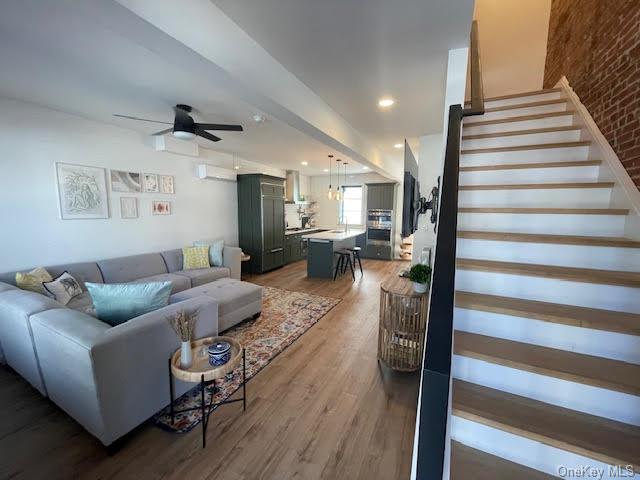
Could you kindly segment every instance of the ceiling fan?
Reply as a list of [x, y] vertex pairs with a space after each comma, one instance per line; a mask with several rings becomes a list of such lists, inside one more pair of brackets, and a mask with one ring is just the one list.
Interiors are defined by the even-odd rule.
[[[184, 140], [189, 140], [199, 136], [214, 142], [218, 142], [222, 139], [208, 132], [212, 130], [221, 131], [244, 131], [241, 125], [214, 124], [208, 123], [196, 123], [189, 113], [193, 110], [190, 105], [179, 104], [174, 107], [175, 116], [173, 127], [151, 134], [155, 136], [171, 133], [177, 138]], [[114, 114], [114, 116], [133, 120], [150, 122], [171, 125], [170, 122], [159, 121], [136, 117], [118, 114]]]

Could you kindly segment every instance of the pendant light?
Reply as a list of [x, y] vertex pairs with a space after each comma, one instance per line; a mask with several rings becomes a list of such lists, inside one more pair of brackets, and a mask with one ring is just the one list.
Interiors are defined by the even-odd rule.
[[331, 169], [333, 156], [334, 155], [330, 154], [328, 155], [329, 161], [329, 188], [327, 194], [327, 198], [332, 201], [333, 195], [331, 181]]
[[338, 178], [336, 192], [335, 197], [336, 201], [340, 201], [342, 197], [340, 190], [340, 166], [339, 162], [341, 162], [341, 159], [335, 159], [338, 163], [337, 169], [338, 173], [337, 178]]

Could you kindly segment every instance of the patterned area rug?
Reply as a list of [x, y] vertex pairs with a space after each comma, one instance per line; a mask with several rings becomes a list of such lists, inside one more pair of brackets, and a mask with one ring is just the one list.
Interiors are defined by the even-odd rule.
[[[258, 319], [245, 321], [224, 332], [224, 335], [236, 338], [246, 349], [246, 369], [247, 381], [254, 376], [340, 302], [340, 299], [284, 290], [266, 286], [264, 290], [262, 315]], [[202, 421], [201, 411], [196, 410], [175, 415], [175, 424], [171, 422], [170, 411], [168, 407], [154, 416], [153, 421], [157, 426], [170, 431], [180, 433], [189, 432]], [[216, 381], [218, 390], [213, 396], [213, 401], [217, 403], [225, 400], [241, 387], [242, 375], [242, 364], [233, 373], [233, 379], [221, 379]], [[197, 385], [175, 401], [174, 408], [178, 410], [200, 406], [200, 387]], [[211, 392], [207, 390], [205, 399], [207, 403], [211, 401]]]

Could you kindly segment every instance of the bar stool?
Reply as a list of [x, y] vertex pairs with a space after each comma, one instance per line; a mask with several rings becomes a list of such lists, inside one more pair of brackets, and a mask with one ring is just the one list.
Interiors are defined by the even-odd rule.
[[357, 261], [361, 274], [362, 275], [363, 275], [363, 271], [361, 261], [360, 253], [362, 249], [360, 249], [362, 248], [357, 246], [355, 247], [345, 249], [352, 253], [353, 259], [353, 265], [355, 269], [356, 261]]
[[353, 265], [351, 259], [351, 252], [346, 249], [335, 250], [334, 255], [339, 255], [339, 257], [335, 267], [333, 280], [334, 282], [337, 276], [338, 272], [345, 273], [347, 266], [350, 268], [353, 280], [355, 281], [355, 275]]

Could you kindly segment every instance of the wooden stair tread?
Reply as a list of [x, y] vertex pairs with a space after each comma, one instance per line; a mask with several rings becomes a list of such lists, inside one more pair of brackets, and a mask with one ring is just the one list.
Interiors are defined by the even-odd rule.
[[637, 473], [640, 468], [640, 428], [635, 426], [583, 413], [520, 396], [459, 380], [453, 380], [452, 395], [452, 414], [464, 418], [549, 445], [561, 449], [611, 464], [632, 465]]
[[475, 293], [471, 292], [457, 291], [455, 295], [455, 305], [460, 308], [533, 319], [548, 322], [611, 332], [640, 336], [640, 315], [626, 312], [611, 311], [570, 305], [559, 304], [523, 299]]
[[574, 235], [531, 234], [527, 233], [501, 232], [471, 231], [457, 231], [458, 238], [501, 241], [516, 242], [571, 245], [624, 248], [640, 248], [640, 241], [619, 237], [578, 236]]
[[513, 190], [536, 189], [559, 189], [600, 188], [611, 188], [615, 185], [614, 182], [569, 182], [567, 183], [547, 183], [525, 184], [479, 184], [463, 185], [459, 186], [459, 190], [465, 190], [469, 191], [474, 190]]
[[480, 126], [504, 123], [509, 123], [523, 121], [542, 119], [552, 117], [575, 115], [575, 110], [566, 110], [559, 112], [551, 112], [538, 114], [524, 115], [505, 118], [492, 120], [471, 121], [465, 120], [462, 127]]
[[550, 133], [581, 130], [581, 126], [567, 126], [551, 127], [531, 129], [500, 132], [480, 134], [463, 135], [461, 140], [473, 140], [514, 136], [529, 135], [545, 133]]
[[471, 480], [521, 479], [534, 480], [550, 480], [556, 478], [547, 474], [476, 449], [455, 441], [451, 441], [451, 469], [450, 476], [451, 480]]
[[562, 214], [585, 215], [628, 215], [629, 209], [609, 209], [587, 208], [520, 208], [516, 207], [512, 208], [502, 207], [458, 207], [458, 213], [503, 213], [526, 214]]
[[592, 141], [575, 141], [571, 142], [561, 142], [540, 144], [520, 145], [516, 146], [496, 147], [461, 150], [461, 154], [470, 154], [495, 153], [513, 151], [521, 151], [543, 149], [570, 148], [586, 146], [590, 145]]
[[456, 330], [454, 334], [454, 354], [543, 375], [638, 396], [640, 392], [640, 365], [599, 357], [493, 337]]
[[518, 109], [525, 108], [537, 107], [557, 104], [568, 103], [568, 99], [562, 98], [560, 99], [546, 100], [531, 102], [520, 103], [518, 104], [506, 105], [495, 107], [485, 108], [485, 113], [497, 112], [502, 111]]
[[636, 272], [606, 270], [534, 264], [459, 258], [456, 262], [456, 267], [461, 269], [488, 272], [549, 278], [586, 283], [611, 285], [640, 288], [640, 273]]
[[596, 166], [601, 164], [602, 160], [588, 160], [584, 161], [566, 161], [544, 162], [517, 164], [502, 164], [492, 165], [470, 166], [460, 167], [459, 172], [475, 171], [483, 171], [506, 170], [526, 169], [549, 168], [566, 168], [577, 167]]
[[[497, 96], [486, 98], [483, 100], [486, 102], [502, 100], [510, 99], [514, 98], [523, 97], [533, 96], [545, 94], [561, 92], [563, 90], [560, 88], [549, 88], [547, 89], [542, 89], [538, 90], [512, 94]], [[465, 104], [471, 104], [471, 101], [466, 101]]]

